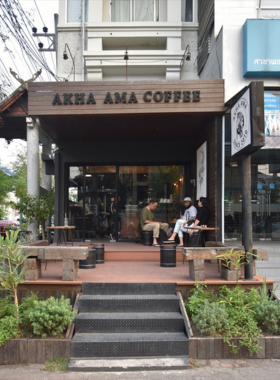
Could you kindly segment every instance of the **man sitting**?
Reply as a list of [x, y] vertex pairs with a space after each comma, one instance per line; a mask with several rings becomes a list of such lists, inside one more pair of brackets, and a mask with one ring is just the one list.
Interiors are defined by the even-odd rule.
[[153, 246], [155, 247], [159, 247], [159, 244], [157, 244], [157, 239], [159, 236], [159, 231], [160, 229], [164, 230], [168, 235], [169, 231], [169, 226], [167, 223], [155, 222], [155, 214], [154, 212], [158, 205], [158, 203], [157, 199], [151, 199], [149, 205], [143, 208], [141, 214], [141, 221], [140, 219], [141, 227], [142, 231], [153, 231]]

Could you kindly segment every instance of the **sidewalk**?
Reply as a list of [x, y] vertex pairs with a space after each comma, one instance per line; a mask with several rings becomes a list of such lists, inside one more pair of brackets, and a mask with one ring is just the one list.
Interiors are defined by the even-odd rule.
[[191, 369], [183, 371], [174, 371], [134, 372], [90, 373], [73, 372], [65, 373], [57, 372], [53, 373], [44, 371], [42, 369], [44, 365], [35, 364], [25, 365], [0, 366], [0, 379], [11, 380], [67, 380], [94, 379], [92, 380], [139, 380], [143, 379], [148, 380], [158, 380], [167, 379], [194, 380], [209, 379], [217, 380], [234, 379], [238, 380], [242, 378], [246, 378], [246, 380], [256, 380], [275, 379], [280, 378], [280, 359], [253, 359], [249, 360], [209, 360], [191, 361]]

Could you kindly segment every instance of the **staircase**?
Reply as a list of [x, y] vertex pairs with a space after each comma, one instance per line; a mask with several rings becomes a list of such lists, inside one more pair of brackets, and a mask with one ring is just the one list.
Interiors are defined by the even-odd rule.
[[79, 313], [75, 320], [75, 334], [71, 343], [71, 358], [68, 369], [72, 371], [124, 371], [185, 369], [189, 367], [188, 356], [189, 350], [188, 339], [185, 333], [185, 321], [180, 311], [180, 299], [176, 293], [176, 284], [163, 283], [83, 283], [83, 294], [79, 299]]

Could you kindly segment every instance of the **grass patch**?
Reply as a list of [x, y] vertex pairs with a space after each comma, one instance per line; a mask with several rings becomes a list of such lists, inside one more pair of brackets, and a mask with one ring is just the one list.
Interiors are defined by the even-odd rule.
[[66, 358], [62, 357], [55, 357], [52, 359], [50, 359], [45, 362], [45, 367], [42, 369], [45, 371], [54, 372], [58, 371], [63, 372], [67, 372], [68, 368], [68, 361]]

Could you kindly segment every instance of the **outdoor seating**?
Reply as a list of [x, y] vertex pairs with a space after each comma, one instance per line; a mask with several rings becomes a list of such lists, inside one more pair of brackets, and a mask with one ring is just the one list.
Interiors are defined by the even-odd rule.
[[77, 277], [78, 266], [79, 264], [79, 260], [84, 260], [88, 258], [89, 252], [89, 247], [71, 247], [49, 246], [47, 240], [30, 243], [30, 242], [23, 244], [19, 245], [19, 248], [25, 248], [25, 254], [31, 254], [23, 263], [27, 266], [27, 270], [25, 275], [25, 279], [31, 281], [38, 280], [41, 276], [41, 260], [63, 260], [63, 266], [62, 281], [75, 281]]

